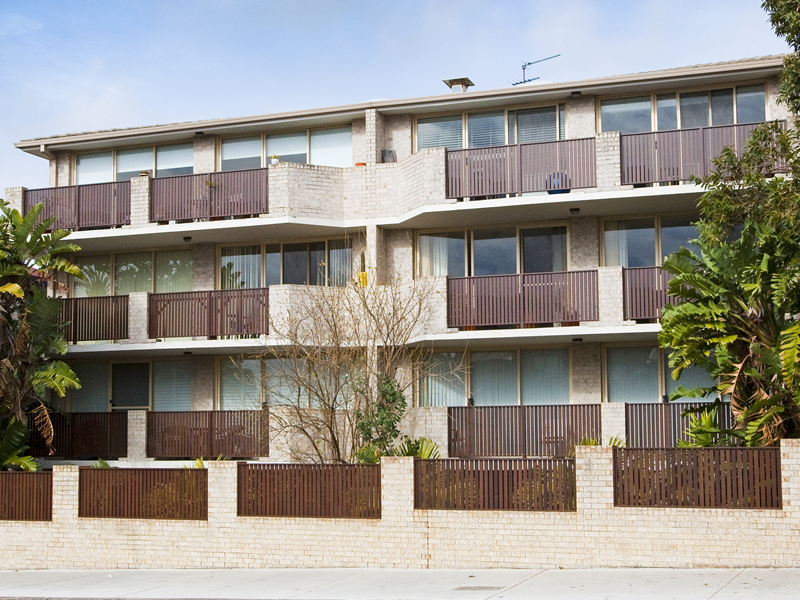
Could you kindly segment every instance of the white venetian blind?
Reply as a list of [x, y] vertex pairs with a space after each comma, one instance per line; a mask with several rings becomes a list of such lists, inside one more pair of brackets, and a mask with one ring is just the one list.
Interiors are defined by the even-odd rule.
[[417, 121], [417, 148], [420, 149], [438, 147], [444, 147], [450, 150], [455, 150], [462, 149], [463, 145], [463, 132], [462, 117], [460, 114], [444, 117], [421, 118]]
[[81, 383], [81, 387], [71, 391], [71, 412], [108, 412], [108, 363], [104, 362], [97, 363], [76, 363], [71, 366]]
[[154, 361], [152, 366], [153, 388], [153, 411], [192, 411], [191, 400], [192, 372], [190, 360], [172, 360], [170, 361]]
[[498, 110], [498, 112], [474, 114], [468, 115], [468, 148], [475, 148], [506, 145], [505, 128], [505, 121], [504, 112]]
[[261, 362], [257, 359], [245, 359], [235, 363], [229, 359], [225, 358], [220, 361], [220, 410], [256, 410], [261, 408]]
[[558, 139], [558, 118], [557, 109], [554, 105], [553, 107], [548, 107], [517, 111], [517, 133], [520, 144], [553, 141]]
[[465, 406], [466, 393], [465, 375], [463, 365], [463, 353], [454, 353], [438, 352], [432, 354], [428, 361], [428, 372], [420, 381], [419, 407], [431, 406]]

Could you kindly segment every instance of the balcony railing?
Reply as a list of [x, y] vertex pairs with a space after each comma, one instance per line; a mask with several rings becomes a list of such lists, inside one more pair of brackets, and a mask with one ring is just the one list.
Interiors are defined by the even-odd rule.
[[574, 404], [559, 405], [517, 406], [448, 407], [448, 450], [451, 457], [471, 458], [475, 457], [548, 456], [567, 456], [575, 445], [584, 438], [600, 439], [601, 430], [601, 413], [599, 404], [578, 405]]
[[84, 298], [68, 298], [62, 299], [62, 307], [61, 320], [65, 323], [64, 336], [67, 342], [128, 339], [129, 335], [129, 327], [128, 296], [103, 296]]
[[447, 183], [447, 198], [474, 197], [547, 191], [555, 192], [596, 186], [595, 138], [579, 139], [448, 151], [446, 161]]
[[672, 275], [658, 267], [637, 267], [633, 268], [623, 268], [623, 294], [624, 320], [641, 320], [660, 319], [663, 307], [667, 304], [674, 304], [679, 301], [675, 298], [667, 295], [668, 285]]
[[511, 325], [525, 326], [538, 324], [569, 323], [598, 320], [599, 315], [597, 270], [454, 278], [448, 278], [448, 327], [504, 326]]
[[150, 218], [151, 222], [205, 220], [217, 218], [254, 215], [268, 213], [268, 169], [210, 173], [164, 178], [156, 178], [151, 181], [151, 205]]
[[[625, 408], [626, 416], [626, 439], [629, 447], [642, 448], [675, 447], [680, 440], [689, 441], [686, 431], [690, 424], [690, 417], [682, 415], [687, 409], [702, 408], [708, 404], [704, 402], [672, 402], [668, 403], [628, 403]], [[720, 429], [731, 429], [736, 423], [729, 402], [717, 408], [718, 421]]]
[[130, 224], [131, 206], [130, 182], [113, 182], [107, 183], [26, 190], [24, 198], [24, 208], [26, 213], [38, 203], [43, 203], [43, 209], [40, 215], [40, 221], [53, 216], [57, 217], [50, 229], [66, 229], [75, 230], [80, 229], [116, 227]]
[[30, 454], [35, 457], [45, 457], [75, 459], [95, 459], [99, 458], [114, 459], [127, 456], [127, 443], [128, 435], [127, 428], [127, 412], [83, 412], [66, 414], [55, 413], [51, 414], [54, 436], [54, 453], [50, 455], [49, 450], [40, 434], [35, 431], [30, 438]]
[[256, 335], [269, 333], [268, 288], [224, 290], [154, 294], [149, 295], [149, 338]]
[[[747, 141], [754, 129], [763, 123], [745, 124], [633, 134], [620, 135], [622, 176], [621, 183], [625, 185], [687, 181], [692, 175], [703, 177], [713, 169], [713, 160], [719, 156], [725, 147], [731, 147], [739, 156], [743, 151]], [[781, 124], [784, 128], [786, 123], [782, 120]]]

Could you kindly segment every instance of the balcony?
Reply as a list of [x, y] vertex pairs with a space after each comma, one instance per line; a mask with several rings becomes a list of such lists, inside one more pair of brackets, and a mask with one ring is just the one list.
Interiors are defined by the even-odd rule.
[[523, 327], [542, 324], [571, 323], [576, 324], [581, 321], [597, 321], [599, 317], [598, 275], [596, 270], [453, 278], [447, 279], [447, 302], [448, 328], [463, 328], [511, 326]]
[[151, 179], [150, 187], [150, 222], [206, 220], [264, 214], [268, 212], [268, 169], [257, 169], [238, 171], [211, 173]]
[[24, 194], [24, 212], [27, 213], [35, 204], [43, 203], [43, 209], [40, 215], [40, 221], [50, 217], [57, 217], [50, 229], [66, 229], [73, 230], [117, 227], [130, 224], [131, 214], [131, 182], [113, 182], [107, 183], [27, 190]]
[[656, 320], [661, 318], [662, 308], [667, 304], [675, 304], [678, 300], [667, 295], [668, 285], [672, 275], [658, 267], [637, 267], [635, 268], [623, 268], [623, 311], [625, 320]]
[[54, 452], [51, 456], [44, 440], [37, 431], [32, 434], [30, 440], [30, 454], [37, 458], [92, 459], [114, 459], [127, 456], [128, 430], [128, 412], [87, 412], [65, 414], [55, 413], [51, 414], [54, 436], [53, 442]]
[[[621, 157], [621, 185], [634, 185], [688, 181], [692, 175], [702, 177], [714, 169], [713, 160], [719, 156], [725, 147], [730, 147], [740, 156], [752, 131], [764, 123], [747, 124], [720, 126], [645, 133], [620, 135]], [[781, 125], [785, 128], [787, 122], [781, 121]]]
[[182, 337], [258, 335], [269, 333], [268, 288], [221, 290], [174, 293], [150, 294], [148, 299], [149, 327], [149, 337], [153, 339], [175, 337]]
[[446, 157], [447, 198], [476, 197], [534, 192], [564, 192], [573, 189], [596, 187], [595, 138], [581, 139], [448, 151]]
[[82, 341], [119, 340], [129, 338], [129, 296], [104, 296], [85, 298], [68, 298], [62, 299], [61, 321], [66, 324], [64, 331], [65, 340], [69, 343], [74, 343]]

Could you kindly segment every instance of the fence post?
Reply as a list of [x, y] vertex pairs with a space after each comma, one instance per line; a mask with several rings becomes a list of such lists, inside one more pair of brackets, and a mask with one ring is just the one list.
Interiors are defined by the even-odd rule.
[[77, 521], [79, 512], [79, 467], [74, 465], [53, 465], [53, 487], [52, 510], [52, 518], [53, 522], [58, 522]]
[[614, 506], [613, 479], [613, 449], [609, 447], [595, 446], [576, 446], [576, 474], [577, 508], [578, 512], [591, 512], [595, 513], [609, 511]]
[[791, 511], [796, 515], [800, 510], [800, 439], [782, 439], [780, 442], [780, 466], [782, 506], [784, 511]]
[[[409, 520], [413, 518], [414, 502], [414, 459], [410, 457], [381, 457], [381, 505], [382, 519], [386, 519], [390, 515], [392, 520]], [[396, 525], [402, 525], [399, 521]]]
[[601, 445], [606, 446], [611, 438], [615, 437], [625, 441], [627, 436], [626, 421], [626, 405], [622, 402], [603, 402], [601, 405]]
[[207, 461], [208, 473], [208, 520], [219, 524], [230, 523], [237, 517], [238, 507], [237, 501], [238, 465], [237, 461]]
[[127, 457], [119, 460], [132, 461], [136, 461], [155, 460], [147, 458], [147, 417], [148, 411], [144, 410], [132, 410], [127, 413], [128, 440], [127, 449]]

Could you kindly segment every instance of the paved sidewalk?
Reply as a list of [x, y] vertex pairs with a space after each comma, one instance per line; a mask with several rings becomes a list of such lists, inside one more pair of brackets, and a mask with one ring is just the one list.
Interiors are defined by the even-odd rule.
[[477, 570], [283, 569], [223, 570], [206, 570], [18, 571], [0, 571], [0, 598], [130, 598], [153, 599], [248, 599], [357, 600], [486, 600], [490, 599], [563, 600], [790, 600], [800, 599], [800, 569], [597, 569], [575, 570]]

